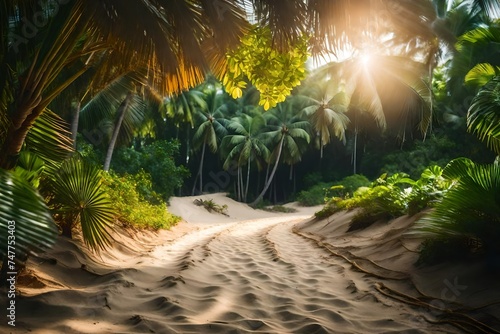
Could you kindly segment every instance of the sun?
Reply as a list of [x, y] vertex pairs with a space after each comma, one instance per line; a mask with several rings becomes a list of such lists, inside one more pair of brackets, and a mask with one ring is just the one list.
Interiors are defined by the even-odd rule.
[[371, 61], [371, 57], [370, 54], [365, 53], [363, 54], [362, 54], [360, 58], [361, 62], [363, 65], [363, 66], [367, 67], [369, 66]]

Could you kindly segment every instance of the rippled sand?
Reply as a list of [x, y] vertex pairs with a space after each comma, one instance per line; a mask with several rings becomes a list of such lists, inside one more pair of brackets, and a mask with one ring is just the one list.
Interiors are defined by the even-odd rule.
[[[171, 231], [158, 234], [143, 232], [136, 234], [134, 241], [124, 230], [117, 235], [118, 245], [101, 259], [78, 247], [79, 243], [61, 239], [51, 252], [30, 259], [29, 274], [19, 279], [22, 295], [17, 297], [17, 330], [0, 326], [0, 332], [29, 333], [308, 333], [462, 333], [460, 329], [445, 322], [435, 324], [426, 320], [437, 317], [421, 305], [413, 305], [384, 294], [382, 287], [411, 294], [414, 280], [409, 273], [397, 270], [415, 259], [415, 254], [401, 255], [398, 228], [383, 227], [349, 234], [344, 233], [349, 214], [337, 216], [337, 221], [311, 222], [312, 209], [290, 214], [280, 214], [257, 211], [218, 195], [216, 202], [229, 205], [229, 217], [209, 213], [191, 203], [193, 198], [172, 199], [171, 210], [188, 220]], [[381, 247], [370, 247], [366, 240], [376, 240]]]

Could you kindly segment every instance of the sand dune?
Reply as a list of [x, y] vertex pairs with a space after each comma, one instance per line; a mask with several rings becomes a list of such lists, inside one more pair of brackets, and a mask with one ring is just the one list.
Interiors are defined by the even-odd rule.
[[[111, 251], [98, 257], [85, 250], [78, 242], [61, 239], [51, 251], [38, 257], [32, 257], [28, 266], [29, 274], [21, 277], [19, 283], [21, 295], [17, 297], [17, 325], [15, 330], [0, 324], [0, 333], [292, 333], [464, 333], [450, 321], [439, 321], [440, 315], [424, 307], [425, 303], [412, 304], [405, 300], [394, 298], [394, 290], [409, 296], [419, 297], [417, 289], [439, 294], [439, 287], [422, 283], [432, 275], [416, 270], [412, 265], [416, 255], [403, 247], [412, 248], [414, 241], [402, 238], [401, 233], [413, 220], [406, 218], [390, 224], [379, 224], [364, 231], [346, 233], [351, 212], [339, 214], [328, 220], [316, 222], [309, 219], [316, 208], [303, 208], [298, 213], [281, 214], [255, 210], [219, 194], [204, 197], [228, 206], [229, 217], [210, 213], [192, 203], [194, 198], [172, 198], [169, 209], [186, 220], [172, 230], [158, 233], [121, 230], [116, 236], [118, 243]], [[493, 327], [498, 324], [492, 308], [478, 315]], [[472, 289], [462, 292], [462, 302], [473, 297]], [[438, 268], [430, 273], [443, 273], [443, 268]], [[464, 324], [464, 329], [471, 330], [470, 324]]]

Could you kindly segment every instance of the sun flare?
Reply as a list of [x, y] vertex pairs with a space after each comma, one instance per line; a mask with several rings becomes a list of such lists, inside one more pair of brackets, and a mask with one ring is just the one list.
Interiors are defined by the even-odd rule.
[[369, 66], [371, 61], [371, 56], [369, 54], [365, 53], [366, 54], [362, 54], [360, 60], [361, 58], [361, 63], [365, 66]]

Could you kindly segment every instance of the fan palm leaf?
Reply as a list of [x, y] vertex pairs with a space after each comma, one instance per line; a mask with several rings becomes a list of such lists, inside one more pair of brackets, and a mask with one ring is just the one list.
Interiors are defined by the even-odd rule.
[[81, 227], [84, 242], [91, 248], [95, 250], [103, 249], [110, 245], [112, 238], [108, 230], [113, 223], [115, 214], [110, 201], [101, 186], [102, 182], [101, 170], [97, 167], [89, 164], [76, 157], [68, 160], [63, 163], [58, 173], [51, 177], [49, 188], [53, 196], [51, 203], [56, 214], [60, 216], [61, 222], [63, 229], [66, 233], [71, 233], [71, 228], [78, 223]]

